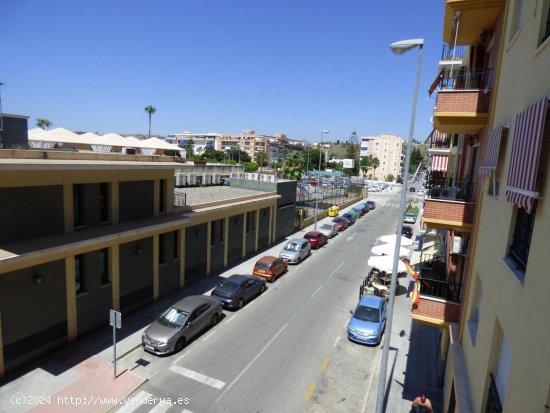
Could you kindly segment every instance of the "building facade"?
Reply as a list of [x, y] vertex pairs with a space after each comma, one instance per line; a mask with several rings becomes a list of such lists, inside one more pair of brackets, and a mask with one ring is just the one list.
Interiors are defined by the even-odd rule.
[[550, 207], [542, 200], [550, 189], [550, 123], [548, 113], [550, 77], [541, 74], [550, 72], [550, 1], [530, 2], [517, 0], [480, 2], [447, 0], [445, 7], [443, 57], [430, 92], [439, 88], [434, 113], [434, 130], [428, 140], [431, 159], [428, 196], [424, 203], [423, 222], [428, 228], [436, 230], [434, 255], [421, 258], [420, 299], [412, 308], [413, 320], [442, 328], [441, 373], [445, 412], [546, 412], [550, 403], [550, 307], [548, 299], [550, 283], [545, 271], [546, 237]]
[[402, 168], [403, 152], [405, 144], [405, 140], [393, 135], [382, 135], [375, 137], [361, 137], [360, 154], [360, 158], [371, 155], [379, 160], [379, 167], [370, 170], [366, 174], [369, 179], [385, 181], [388, 175], [393, 175], [394, 179], [402, 175]]

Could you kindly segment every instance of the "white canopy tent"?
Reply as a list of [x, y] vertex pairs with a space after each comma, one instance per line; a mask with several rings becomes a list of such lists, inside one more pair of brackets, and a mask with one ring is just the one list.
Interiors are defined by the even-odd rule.
[[[395, 244], [397, 240], [396, 234], [392, 234], [388, 235], [382, 236], [379, 239], [381, 242], [395, 245]], [[401, 236], [401, 241], [400, 245], [403, 246], [411, 246], [413, 245], [413, 241], [411, 239]]]
[[[387, 243], [385, 243], [373, 247], [371, 251], [372, 251], [373, 254], [380, 255], [393, 256], [395, 252], [395, 243], [391, 244]], [[401, 257], [405, 257], [409, 255], [409, 250], [405, 248], [401, 247], [400, 246], [399, 252], [399, 256]]]
[[[371, 256], [368, 261], [368, 266], [379, 269], [380, 271], [384, 271], [390, 274], [393, 270], [393, 265], [394, 257], [392, 256], [387, 255], [383, 256]], [[398, 273], [407, 271], [405, 264], [400, 260], [398, 260], [398, 270], [397, 268]]]

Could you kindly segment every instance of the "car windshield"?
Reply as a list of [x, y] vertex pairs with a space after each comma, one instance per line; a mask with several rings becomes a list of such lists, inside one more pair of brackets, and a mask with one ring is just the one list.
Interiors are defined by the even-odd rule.
[[363, 321], [374, 322], [379, 322], [380, 320], [379, 316], [379, 312], [377, 308], [370, 307], [364, 306], [359, 305], [356, 310], [353, 316], [353, 317]]
[[173, 307], [171, 307], [162, 314], [157, 321], [161, 324], [169, 327], [176, 328], [182, 327], [185, 323], [189, 315], [189, 313], [179, 310]]
[[406, 213], [405, 216], [408, 217], [413, 217], [414, 215], [410, 213]]
[[326, 224], [324, 225], [323, 226], [322, 224], [321, 229], [330, 230], [333, 228], [330, 225]]
[[297, 252], [300, 250], [300, 245], [298, 244], [293, 243], [289, 243], [285, 245], [284, 250], [290, 251]]
[[259, 261], [258, 261], [255, 266], [262, 269], [267, 269], [271, 268], [271, 264], [265, 262]]
[[311, 234], [307, 234], [303, 237], [306, 239], [315, 239], [317, 238], [316, 235]]

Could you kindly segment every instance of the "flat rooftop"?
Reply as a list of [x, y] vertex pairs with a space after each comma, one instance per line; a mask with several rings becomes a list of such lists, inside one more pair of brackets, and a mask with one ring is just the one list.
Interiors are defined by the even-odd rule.
[[186, 193], [186, 205], [196, 205], [209, 203], [223, 200], [230, 202], [231, 199], [236, 199], [256, 195], [267, 195], [266, 192], [232, 187], [228, 186], [209, 186], [205, 187], [174, 188], [176, 194]]

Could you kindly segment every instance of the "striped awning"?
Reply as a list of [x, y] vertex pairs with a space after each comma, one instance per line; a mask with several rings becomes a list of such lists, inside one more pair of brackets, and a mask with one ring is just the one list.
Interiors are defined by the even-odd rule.
[[539, 165], [544, 127], [548, 103], [548, 96], [544, 98], [516, 116], [509, 171], [507, 180], [506, 193], [506, 197], [507, 201], [513, 203], [521, 208], [525, 208], [527, 213], [531, 213], [535, 200], [538, 196], [536, 189], [536, 181]]
[[486, 176], [490, 176], [490, 171], [496, 169], [497, 165], [501, 139], [503, 132], [505, 128], [503, 126], [499, 126], [491, 131], [489, 135], [487, 147], [485, 153], [485, 157], [483, 165], [479, 168], [479, 173]]
[[434, 129], [434, 131], [432, 137], [432, 142], [434, 143], [443, 142], [448, 138], [448, 134], [447, 133], [443, 133], [439, 131]]
[[448, 160], [448, 156], [433, 156], [431, 162], [431, 170], [434, 171], [447, 171]]

